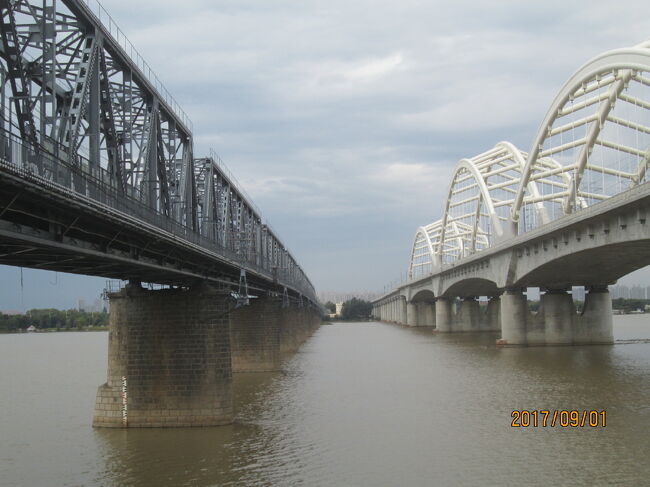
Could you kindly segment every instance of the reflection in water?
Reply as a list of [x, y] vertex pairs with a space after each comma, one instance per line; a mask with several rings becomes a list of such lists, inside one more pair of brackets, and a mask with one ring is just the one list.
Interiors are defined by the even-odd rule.
[[[207, 486], [358, 485], [388, 486], [401, 485], [642, 485], [650, 474], [650, 376], [650, 344], [575, 347], [495, 348], [495, 334], [432, 335], [430, 331], [375, 323], [323, 326], [296, 355], [287, 357], [280, 373], [238, 374], [235, 379], [236, 423], [228, 427], [157, 430], [92, 430], [90, 420], [95, 388], [105, 373], [106, 334], [64, 334], [41, 336], [0, 336], [0, 370], [15, 370], [14, 375], [0, 374], [0, 390], [13, 392], [15, 400], [0, 395], [0, 408], [7, 414], [1, 424], [0, 477], [6, 485]], [[607, 428], [510, 428], [512, 409], [606, 409]], [[650, 319], [642, 315], [616, 317], [615, 338], [650, 338]]]

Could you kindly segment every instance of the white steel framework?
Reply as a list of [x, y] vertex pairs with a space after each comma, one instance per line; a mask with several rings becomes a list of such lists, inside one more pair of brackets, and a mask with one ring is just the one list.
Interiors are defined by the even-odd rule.
[[569, 78], [552, 103], [542, 123], [529, 152], [524, 152], [507, 142], [500, 142], [492, 149], [468, 159], [462, 159], [455, 168], [444, 205], [441, 219], [417, 230], [411, 252], [409, 278], [418, 278], [431, 273], [441, 265], [448, 264], [489, 247], [500, 240], [519, 234], [585, 207], [607, 199], [647, 180], [647, 169], [650, 157], [650, 40], [633, 47], [609, 51], [588, 62]]

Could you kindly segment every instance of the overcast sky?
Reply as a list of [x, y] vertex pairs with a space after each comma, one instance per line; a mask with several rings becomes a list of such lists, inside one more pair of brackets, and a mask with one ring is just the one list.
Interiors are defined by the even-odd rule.
[[[439, 218], [443, 196], [456, 161], [480, 153], [505, 139], [528, 151], [546, 109], [565, 80], [587, 60], [605, 50], [632, 45], [650, 37], [650, 3], [637, 1], [511, 1], [469, 2], [337, 0], [320, 1], [256, 0], [105, 0], [104, 5], [194, 121], [195, 156], [205, 155], [213, 147], [222, 157], [302, 265], [318, 289], [335, 291], [377, 290], [406, 271], [415, 228]], [[94, 298], [103, 288], [104, 280], [24, 270], [22, 300], [19, 269], [0, 268], [3, 285], [0, 309], [74, 305], [77, 297]], [[627, 282], [650, 282], [649, 272], [627, 278]]]

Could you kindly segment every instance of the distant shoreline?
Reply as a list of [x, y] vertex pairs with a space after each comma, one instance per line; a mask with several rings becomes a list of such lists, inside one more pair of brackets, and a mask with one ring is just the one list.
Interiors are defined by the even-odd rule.
[[108, 331], [108, 327], [99, 326], [97, 327], [80, 328], [58, 329], [54, 328], [40, 329], [36, 331], [32, 331], [28, 332], [24, 330], [13, 330], [9, 331], [5, 330], [0, 330], [0, 335], [7, 334], [40, 334], [53, 333], [64, 332], [62, 333], [71, 332], [89, 332]]

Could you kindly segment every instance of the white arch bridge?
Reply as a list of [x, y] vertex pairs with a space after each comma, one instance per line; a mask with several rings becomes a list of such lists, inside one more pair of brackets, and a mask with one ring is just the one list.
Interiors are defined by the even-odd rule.
[[[587, 62], [570, 77], [552, 102], [527, 153], [508, 142], [500, 142], [484, 153], [459, 161], [453, 173], [440, 219], [417, 229], [412, 248], [407, 282], [376, 300], [372, 311], [377, 319], [411, 325], [435, 326], [438, 331], [502, 330], [501, 345], [612, 343], [611, 301], [607, 288], [622, 276], [650, 264], [650, 223], [645, 220], [650, 211], [650, 184], [647, 173], [650, 156], [650, 40], [636, 46], [606, 52]], [[535, 315], [528, 311], [524, 289], [537, 286], [543, 291], [540, 310]], [[587, 293], [582, 313], [577, 314], [569, 291], [572, 286], [585, 286]], [[487, 295], [487, 307], [476, 299]]]

